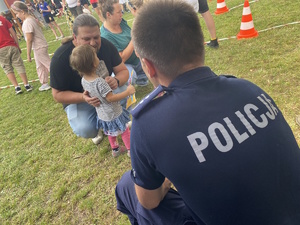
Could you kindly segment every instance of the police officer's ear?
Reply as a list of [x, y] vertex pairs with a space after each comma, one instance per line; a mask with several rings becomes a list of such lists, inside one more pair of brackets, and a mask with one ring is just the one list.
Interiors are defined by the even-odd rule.
[[145, 73], [151, 78], [155, 77], [156, 73], [156, 69], [153, 63], [149, 60], [145, 58], [143, 58], [142, 61], [143, 68]]

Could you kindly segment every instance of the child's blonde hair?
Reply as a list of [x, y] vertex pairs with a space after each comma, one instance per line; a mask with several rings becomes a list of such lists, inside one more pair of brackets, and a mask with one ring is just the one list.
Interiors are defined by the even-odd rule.
[[96, 55], [95, 56], [96, 51], [94, 48], [89, 45], [81, 45], [79, 46], [74, 48], [70, 57], [70, 64], [73, 69], [79, 72], [80, 76], [83, 76], [83, 74], [91, 74], [95, 69], [94, 63]]

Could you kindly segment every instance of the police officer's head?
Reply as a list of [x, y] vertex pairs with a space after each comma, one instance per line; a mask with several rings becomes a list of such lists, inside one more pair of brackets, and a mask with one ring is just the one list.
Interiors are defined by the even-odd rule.
[[143, 63], [143, 59], [149, 60], [162, 74], [169, 76], [174, 76], [183, 71], [182, 69], [187, 67], [192, 64], [204, 64], [204, 40], [198, 17], [192, 7], [183, 1], [175, 0], [159, 0], [157, 1], [150, 1], [141, 7], [133, 24], [132, 35], [135, 51], [139, 56]]

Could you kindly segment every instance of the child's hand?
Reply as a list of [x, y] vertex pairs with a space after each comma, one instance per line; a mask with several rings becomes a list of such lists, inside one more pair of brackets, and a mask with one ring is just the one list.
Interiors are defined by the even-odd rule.
[[133, 85], [129, 84], [131, 85], [128, 85], [127, 90], [129, 93], [129, 95], [131, 95], [135, 93], [135, 89]]

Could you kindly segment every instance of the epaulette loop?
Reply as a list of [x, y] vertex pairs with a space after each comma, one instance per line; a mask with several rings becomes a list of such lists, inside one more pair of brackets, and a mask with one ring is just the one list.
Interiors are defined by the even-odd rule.
[[139, 114], [149, 103], [163, 92], [167, 90], [167, 88], [163, 86], [159, 85], [158, 87], [149, 94], [136, 105], [134, 109], [132, 109], [131, 113], [133, 117], [137, 117]]

